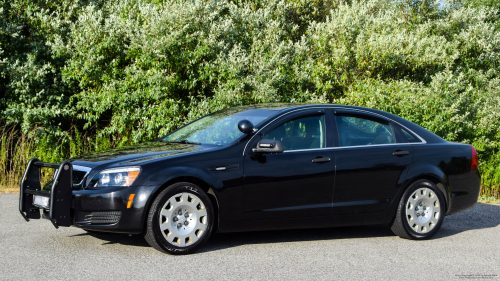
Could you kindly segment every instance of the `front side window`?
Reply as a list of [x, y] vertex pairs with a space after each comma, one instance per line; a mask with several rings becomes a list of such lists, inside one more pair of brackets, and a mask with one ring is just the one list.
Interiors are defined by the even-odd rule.
[[375, 145], [396, 143], [394, 131], [389, 122], [377, 121], [361, 117], [345, 116], [336, 116], [336, 119], [338, 131], [340, 146], [352, 146]]
[[299, 150], [306, 149], [325, 148], [325, 126], [324, 115], [320, 116], [311, 116], [299, 118], [286, 122], [263, 136], [262, 139], [267, 139], [278, 140], [282, 142], [285, 151], [288, 150]]

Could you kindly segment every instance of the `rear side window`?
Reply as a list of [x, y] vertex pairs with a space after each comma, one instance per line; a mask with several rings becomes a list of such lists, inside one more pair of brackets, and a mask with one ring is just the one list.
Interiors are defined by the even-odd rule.
[[401, 128], [401, 130], [404, 136], [405, 136], [409, 143], [417, 143], [421, 142], [421, 140], [411, 133], [405, 129], [403, 128]]
[[340, 145], [341, 146], [353, 146], [372, 145], [389, 144], [396, 143], [394, 131], [389, 122], [377, 121], [371, 119], [351, 116], [336, 116]]

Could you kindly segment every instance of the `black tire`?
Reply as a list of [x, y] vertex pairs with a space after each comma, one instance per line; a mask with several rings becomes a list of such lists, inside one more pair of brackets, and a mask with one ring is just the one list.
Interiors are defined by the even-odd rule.
[[[145, 238], [149, 245], [162, 252], [177, 255], [181, 255], [193, 253], [203, 245], [209, 238], [213, 228], [214, 216], [214, 210], [210, 199], [206, 193], [199, 187], [194, 184], [186, 182], [181, 182], [170, 185], [157, 196], [151, 206], [147, 219]], [[160, 227], [160, 218], [163, 208], [172, 197], [179, 194], [185, 194], [186, 192], [199, 198], [203, 204], [206, 211], [206, 220], [204, 224], [206, 227], [202, 232], [198, 240], [189, 245], [181, 246], [178, 242], [176, 246], [175, 240], [170, 243], [166, 238]], [[166, 216], [163, 216], [162, 220], [166, 220]]]
[[[391, 226], [392, 232], [402, 238], [416, 240], [424, 240], [432, 238], [439, 230], [443, 222], [446, 211], [446, 202], [443, 194], [435, 184], [427, 180], [419, 180], [414, 183], [406, 190], [401, 199], [398, 206], [395, 218]], [[427, 222], [432, 225], [432, 229], [424, 233], [418, 231], [421, 226], [414, 223], [413, 219], [417, 219], [416, 216], [411, 215], [416, 212], [416, 209], [411, 209], [410, 206], [412, 202], [409, 201], [411, 195], [413, 200], [419, 200], [412, 196], [422, 196], [423, 200], [425, 196], [430, 197], [433, 193], [438, 198], [439, 212], [437, 222]], [[422, 190], [431, 190], [428, 195], [418, 195], [417, 192], [422, 192]], [[417, 204], [417, 209], [418, 207], [421, 215], [425, 209]], [[430, 215], [435, 217], [435, 209], [430, 211]], [[426, 221], [427, 217], [422, 216], [422, 221]], [[407, 215], [407, 207], [409, 214]], [[413, 222], [410, 222], [410, 217]]]

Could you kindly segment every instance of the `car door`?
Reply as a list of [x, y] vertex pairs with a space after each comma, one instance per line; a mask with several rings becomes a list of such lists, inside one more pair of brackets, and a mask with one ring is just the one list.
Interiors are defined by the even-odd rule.
[[388, 207], [390, 203], [395, 197], [405, 178], [411, 163], [413, 155], [413, 148], [403, 137], [395, 126], [388, 120], [380, 116], [365, 114], [348, 110], [335, 110], [335, 124], [338, 132], [335, 145], [336, 175], [333, 202], [333, 214], [344, 214], [381, 211]]
[[[309, 110], [284, 117], [268, 126], [250, 142], [244, 160], [244, 215], [246, 220], [260, 220], [282, 218], [294, 218], [330, 215], [335, 173], [332, 144], [332, 127], [326, 122], [332, 122], [325, 114], [325, 110]], [[284, 153], [258, 155], [250, 153], [251, 149], [262, 139], [270, 139], [282, 141], [284, 149]]]

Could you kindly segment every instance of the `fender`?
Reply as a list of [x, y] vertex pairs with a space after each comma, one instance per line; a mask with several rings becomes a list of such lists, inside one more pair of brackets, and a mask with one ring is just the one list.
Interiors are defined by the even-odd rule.
[[145, 182], [147, 186], [147, 183], [152, 183], [159, 188], [160, 187], [176, 178], [186, 177], [190, 177], [197, 178], [202, 181], [206, 182], [210, 187], [217, 189], [221, 189], [223, 186], [222, 179], [215, 177], [214, 173], [207, 170], [195, 167], [189, 166], [177, 166], [175, 167], [169, 167], [158, 171], [154, 173], [149, 175]]
[[412, 165], [408, 174], [406, 178], [406, 182], [402, 190], [401, 194], [403, 194], [407, 187], [408, 187], [414, 182], [421, 179], [426, 179], [432, 181], [440, 189], [444, 196], [446, 201], [446, 211], [448, 212], [450, 204], [449, 205], [452, 192], [448, 177], [439, 167], [429, 164], [420, 163]]
[[166, 167], [155, 172], [147, 175], [143, 182], [145, 186], [141, 187], [141, 191], [146, 193], [147, 202], [145, 202], [143, 220], [147, 217], [147, 213], [157, 193], [161, 192], [160, 190], [178, 179], [181, 181], [189, 180], [205, 189], [205, 191], [213, 196], [218, 207], [219, 221], [231, 221], [243, 219], [243, 172], [242, 163], [238, 163], [243, 159], [239, 159], [239, 161], [230, 162], [231, 168], [221, 171], [210, 170], [209, 167], [205, 167], [200, 163], [200, 167], [186, 166], [175, 166]]
[[222, 181], [216, 178], [207, 171], [196, 167], [180, 166], [175, 167], [168, 167], [151, 174], [144, 180], [145, 186], [141, 186], [137, 193], [148, 194], [142, 198], [147, 198], [147, 200], [144, 204], [144, 209], [141, 222], [141, 225], [144, 225], [150, 207], [156, 197], [155, 195], [160, 192], [165, 187], [167, 183], [177, 179], [189, 177], [190, 178], [195, 178], [199, 181], [206, 183], [208, 187], [212, 187], [215, 189], [222, 187]]

